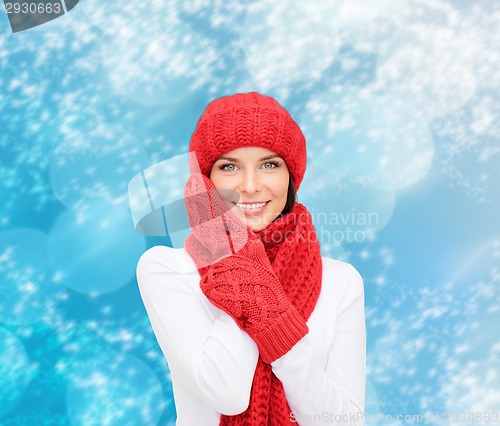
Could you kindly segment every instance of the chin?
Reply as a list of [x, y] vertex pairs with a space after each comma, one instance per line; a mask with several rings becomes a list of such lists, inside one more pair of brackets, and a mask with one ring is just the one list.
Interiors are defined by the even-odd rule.
[[262, 230], [266, 228], [268, 224], [260, 223], [253, 224], [251, 223], [246, 224], [253, 230], [251, 231], [257, 232]]

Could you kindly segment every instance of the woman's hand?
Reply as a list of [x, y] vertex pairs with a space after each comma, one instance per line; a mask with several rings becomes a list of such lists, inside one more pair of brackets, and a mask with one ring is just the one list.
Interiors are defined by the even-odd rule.
[[184, 199], [192, 234], [205, 250], [204, 254], [198, 253], [194, 257], [198, 269], [213, 264], [222, 259], [232, 255], [244, 247], [250, 237], [259, 238], [246, 226], [244, 215], [240, 218], [237, 209], [231, 209], [239, 200], [239, 195], [233, 191], [225, 190], [218, 191], [209, 178], [199, 173], [192, 173], [184, 186]]
[[200, 286], [203, 292], [213, 304], [223, 310], [234, 319], [240, 328], [247, 332], [257, 345], [261, 356], [264, 362], [271, 363], [286, 353], [303, 337], [308, 333], [308, 327], [303, 319], [289, 300], [273, 270], [264, 251], [266, 261], [260, 262], [259, 246], [263, 242], [251, 240], [244, 251], [248, 256], [233, 255], [211, 266], [201, 279]]

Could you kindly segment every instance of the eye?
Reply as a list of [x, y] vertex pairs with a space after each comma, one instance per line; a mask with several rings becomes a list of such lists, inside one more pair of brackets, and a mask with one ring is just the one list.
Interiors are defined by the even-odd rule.
[[[272, 169], [280, 166], [280, 163], [275, 161], [269, 161], [265, 163], [264, 164], [264, 168], [268, 169]], [[267, 165], [271, 165], [273, 167], [267, 167]]]
[[[219, 169], [226, 171], [234, 171], [235, 169], [235, 165], [230, 163], [229, 164], [225, 164], [219, 165]], [[234, 167], [229, 169], [227, 167]]]

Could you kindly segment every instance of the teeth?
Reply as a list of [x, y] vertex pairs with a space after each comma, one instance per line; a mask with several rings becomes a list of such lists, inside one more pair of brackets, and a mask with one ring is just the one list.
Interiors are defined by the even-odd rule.
[[240, 208], [252, 210], [255, 209], [257, 209], [262, 207], [267, 203], [250, 204], [246, 204], [244, 205], [239, 203], [237, 204]]

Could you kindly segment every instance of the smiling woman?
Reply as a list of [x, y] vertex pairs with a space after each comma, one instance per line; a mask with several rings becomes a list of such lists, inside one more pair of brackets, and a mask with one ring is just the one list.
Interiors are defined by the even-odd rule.
[[177, 425], [261, 425], [308, 424], [318, 417], [330, 419], [346, 419], [345, 424], [359, 425], [364, 412], [366, 342], [363, 281], [357, 270], [351, 264], [321, 256], [319, 243], [310, 212], [295, 199], [306, 169], [306, 142], [300, 128], [287, 111], [273, 98], [253, 92], [222, 97], [210, 103], [199, 120], [190, 142], [190, 176], [184, 187], [185, 203], [192, 233], [188, 236], [182, 249], [159, 246], [151, 248], [142, 255], [137, 267], [138, 284], [153, 329], [170, 368], [177, 414]]

